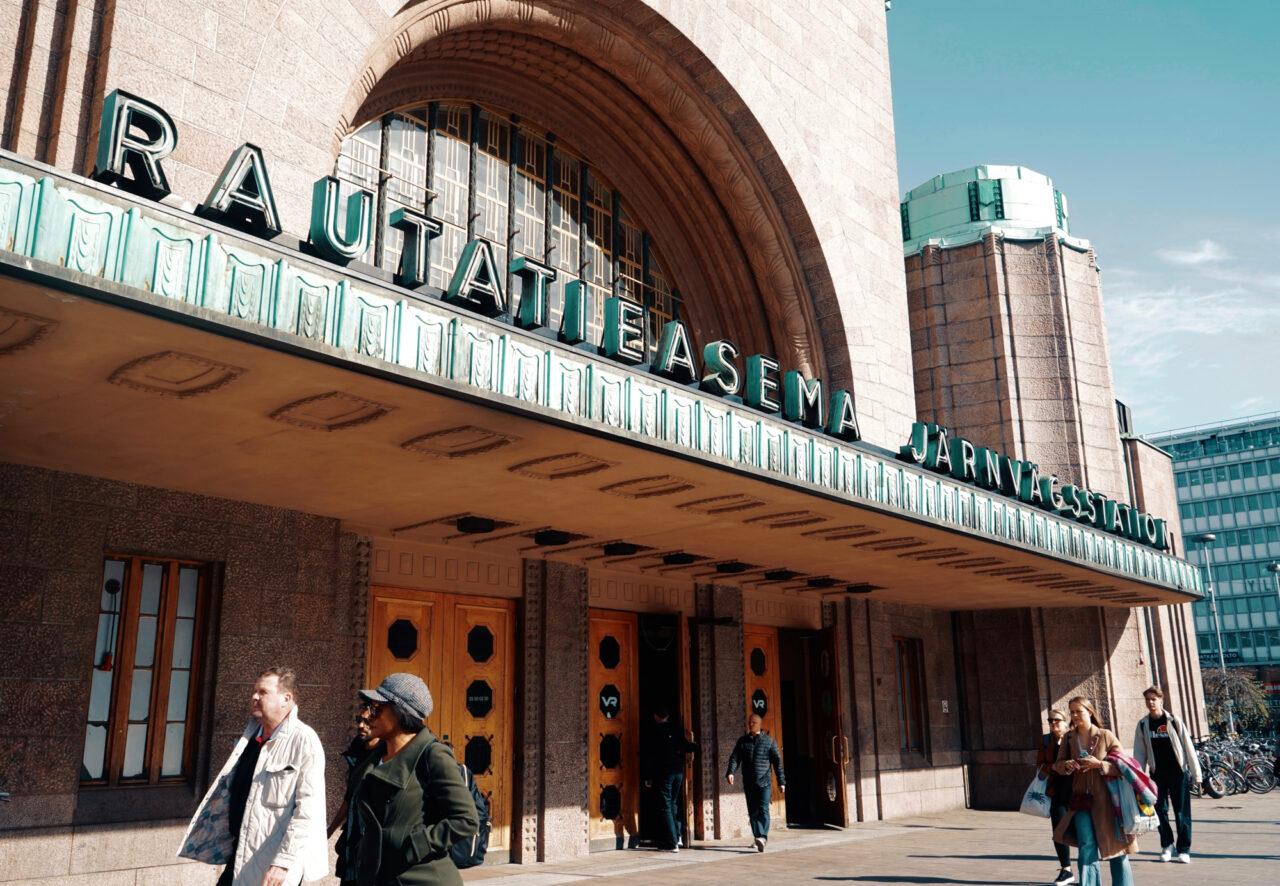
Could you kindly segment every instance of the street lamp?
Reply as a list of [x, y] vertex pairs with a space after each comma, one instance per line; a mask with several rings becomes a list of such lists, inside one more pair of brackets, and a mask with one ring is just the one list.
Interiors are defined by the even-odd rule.
[[[1213, 585], [1212, 562], [1212, 546], [1217, 537], [1212, 533], [1207, 533], [1193, 538], [1194, 542], [1200, 545], [1205, 555], [1206, 587], [1209, 597], [1210, 608], [1213, 619], [1215, 634], [1217, 643], [1224, 695], [1227, 691], [1227, 675], [1218, 614], [1216, 606], [1216, 596]], [[1223, 704], [1227, 711], [1229, 734], [1235, 734], [1234, 718], [1231, 704]]]

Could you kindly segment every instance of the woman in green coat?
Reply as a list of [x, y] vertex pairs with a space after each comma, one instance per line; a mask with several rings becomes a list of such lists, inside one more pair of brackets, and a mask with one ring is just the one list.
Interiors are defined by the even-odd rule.
[[448, 852], [452, 845], [477, 833], [478, 815], [451, 749], [436, 738], [424, 725], [434, 706], [428, 689], [421, 679], [409, 673], [390, 674], [377, 689], [360, 691], [361, 700], [374, 706], [370, 723], [371, 737], [382, 743], [353, 767], [349, 778], [350, 806], [344, 833], [338, 844], [338, 876], [343, 882], [367, 886], [459, 886], [463, 882]]

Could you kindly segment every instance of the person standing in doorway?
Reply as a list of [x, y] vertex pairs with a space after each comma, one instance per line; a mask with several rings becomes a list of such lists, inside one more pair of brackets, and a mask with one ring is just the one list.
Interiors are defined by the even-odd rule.
[[256, 681], [251, 698], [252, 718], [192, 819], [177, 855], [213, 864], [226, 864], [217, 886], [292, 886], [303, 880], [316, 880], [328, 874], [328, 849], [325, 830], [324, 752], [316, 732], [298, 718], [295, 671], [275, 666], [262, 672]]
[[[1159, 687], [1152, 686], [1143, 693], [1149, 715], [1139, 720], [1134, 735], [1134, 758], [1139, 765], [1152, 773], [1158, 792], [1156, 805], [1161, 843], [1161, 861], [1171, 861], [1175, 852], [1179, 863], [1190, 864], [1191, 831], [1190, 784], [1201, 780], [1202, 776], [1198, 755], [1188, 727], [1172, 713], [1163, 709], [1163, 694]], [[1168, 807], [1171, 801], [1176, 821], [1176, 838], [1170, 825]]]
[[785, 797], [785, 776], [778, 746], [772, 737], [761, 731], [763, 721], [759, 714], [751, 713], [747, 720], [747, 733], [739, 738], [729, 759], [726, 779], [730, 785], [734, 784], [734, 774], [741, 768], [750, 824], [754, 839], [753, 844], [759, 853], [765, 851], [770, 826], [771, 768], [776, 775], [780, 791]]
[[677, 853], [681, 843], [681, 829], [679, 823], [683, 816], [678, 808], [687, 755], [697, 750], [692, 731], [680, 729], [677, 723], [673, 722], [668, 708], [662, 707], [653, 712], [653, 722], [647, 731], [641, 749], [641, 773], [645, 788], [654, 792], [657, 807], [656, 823], [659, 830], [654, 839], [660, 849]]

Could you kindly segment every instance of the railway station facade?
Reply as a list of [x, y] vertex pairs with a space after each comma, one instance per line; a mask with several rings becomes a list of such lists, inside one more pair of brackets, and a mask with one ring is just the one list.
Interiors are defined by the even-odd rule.
[[330, 805], [337, 805], [356, 691], [402, 669], [423, 675], [437, 700], [430, 725], [472, 768], [493, 812], [492, 856], [525, 864], [625, 846], [641, 827], [636, 760], [642, 724], [668, 706], [698, 735], [684, 800], [694, 839], [746, 835], [744, 797], [720, 777], [748, 709], [780, 740], [790, 779], [774, 815], [803, 826], [839, 825], [956, 807], [1009, 805], [1021, 793], [1047, 708], [1090, 694], [1122, 737], [1142, 713], [1141, 690], [1159, 682], [1173, 711], [1204, 727], [1190, 603], [1200, 597], [1200, 574], [1183, 559], [1169, 459], [1125, 429], [1114, 408], [1094, 251], [1069, 233], [1061, 196], [1029, 170], [984, 166], [941, 177], [898, 201], [884, 3], [874, 0], [833, 4], [552, 0], [148, 4], [9, 5], [4, 150], [0, 157], [0, 570], [9, 647], [0, 657], [0, 882], [212, 881], [211, 870], [172, 858], [187, 817], [244, 725], [251, 682], [264, 667], [284, 662], [300, 673], [300, 712], [329, 748]]

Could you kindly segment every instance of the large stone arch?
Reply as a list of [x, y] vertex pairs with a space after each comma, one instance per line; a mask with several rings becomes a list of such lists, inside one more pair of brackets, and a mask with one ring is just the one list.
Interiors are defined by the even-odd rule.
[[697, 47], [640, 0], [627, 0], [607, 6], [564, 0], [419, 0], [406, 6], [382, 27], [341, 106], [334, 145], [361, 124], [388, 110], [428, 99], [467, 99], [530, 112], [530, 116], [582, 149], [615, 182], [662, 245], [671, 274], [685, 292], [691, 318], [704, 334], [727, 336], [746, 348], [777, 354], [787, 366], [849, 385], [845, 325], [838, 312], [819, 312], [818, 299], [834, 290], [812, 223], [782, 163], [757, 121], [723, 76]]

